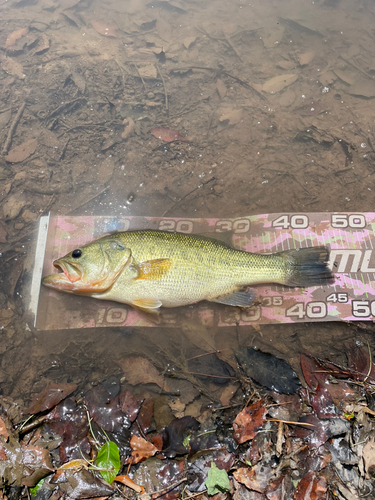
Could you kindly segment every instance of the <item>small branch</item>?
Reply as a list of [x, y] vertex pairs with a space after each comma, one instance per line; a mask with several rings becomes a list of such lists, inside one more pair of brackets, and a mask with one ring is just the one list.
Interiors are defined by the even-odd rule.
[[23, 102], [14, 118], [12, 123], [8, 132], [7, 138], [2, 151], [4, 153], [2, 154], [7, 154], [9, 150], [12, 140], [14, 134], [22, 115], [26, 106], [26, 102]]
[[160, 67], [157, 65], [159, 64], [155, 64], [159, 74], [162, 81], [164, 90], [165, 98], [165, 106], [168, 113], [169, 110], [168, 95], [167, 93], [165, 81], [160, 70]]

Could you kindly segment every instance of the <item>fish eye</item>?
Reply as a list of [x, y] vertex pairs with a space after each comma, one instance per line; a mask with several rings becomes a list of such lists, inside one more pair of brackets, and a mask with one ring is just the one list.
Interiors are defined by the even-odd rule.
[[72, 257], [76, 259], [77, 258], [81, 257], [82, 253], [82, 250], [80, 249], [76, 249], [72, 251]]

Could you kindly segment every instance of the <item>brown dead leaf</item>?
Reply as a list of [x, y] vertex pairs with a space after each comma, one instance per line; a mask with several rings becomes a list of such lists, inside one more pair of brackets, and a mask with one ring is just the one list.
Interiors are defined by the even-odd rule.
[[29, 475], [24, 476], [22, 482], [24, 486], [34, 487], [39, 481], [53, 470], [54, 470], [51, 460], [50, 454], [48, 450], [40, 446], [33, 446], [30, 445], [26, 446], [22, 446], [22, 462], [25, 467], [24, 472]]
[[249, 440], [254, 438], [258, 430], [263, 424], [267, 410], [264, 399], [263, 399], [247, 407], [242, 411], [238, 414], [233, 424], [234, 433], [234, 437], [237, 442], [241, 444]]
[[7, 156], [5, 156], [5, 161], [13, 163], [18, 163], [23, 161], [35, 152], [38, 143], [36, 139], [31, 139], [10, 150]]
[[372, 437], [366, 444], [363, 448], [362, 455], [367, 475], [370, 478], [374, 478], [375, 474], [375, 437]]
[[120, 395], [120, 404], [121, 410], [129, 419], [132, 423], [136, 418], [140, 409], [141, 404], [130, 391], [124, 390]]
[[137, 484], [129, 478], [130, 477], [126, 475], [122, 475], [120, 476], [116, 476], [114, 480], [115, 481], [120, 482], [126, 486], [132, 489], [137, 493], [144, 493], [145, 491], [144, 487]]
[[[0, 243], [5, 243], [7, 240], [7, 233], [6, 226], [4, 222], [0, 221]], [[1, 434], [1, 430], [0, 432]]]
[[20, 79], [24, 79], [25, 77], [23, 70], [23, 66], [12, 58], [8, 57], [6, 57], [1, 60], [1, 67], [5, 72], [9, 74], [17, 77]]
[[226, 86], [222, 80], [221, 79], [217, 79], [216, 84], [216, 88], [219, 95], [221, 99], [224, 97], [225, 97], [227, 90]]
[[29, 29], [27, 26], [26, 28], [22, 28], [18, 30], [12, 32], [7, 38], [5, 45], [5, 49], [9, 50], [13, 50], [14, 47], [17, 40], [21, 38], [22, 36], [26, 36], [28, 33]]
[[118, 360], [117, 363], [122, 369], [126, 378], [127, 382], [133, 385], [150, 383], [154, 383], [165, 390], [170, 390], [166, 388], [166, 384], [163, 378], [153, 364], [148, 359], [138, 356], [133, 356], [122, 360]]
[[315, 56], [315, 52], [311, 51], [298, 55], [298, 61], [301, 66], [304, 66], [308, 64], [312, 61]]
[[4, 436], [5, 440], [8, 440], [9, 436], [9, 434], [6, 427], [5, 423], [1, 417], [0, 418], [0, 435]]
[[135, 127], [135, 124], [132, 118], [130, 116], [123, 121], [124, 126], [125, 124], [124, 130], [121, 135], [121, 136], [123, 139], [127, 139], [133, 135]]
[[153, 127], [151, 130], [151, 134], [155, 137], [165, 142], [181, 141], [182, 142], [189, 142], [188, 138], [183, 136], [176, 130], [164, 127]]
[[31, 414], [35, 414], [52, 408], [69, 395], [77, 389], [77, 385], [68, 383], [64, 384], [58, 384], [52, 383], [46, 387], [38, 394], [34, 397], [29, 407], [24, 413]]
[[318, 476], [317, 471], [308, 471], [304, 476], [297, 485], [294, 496], [294, 500], [321, 500], [326, 498], [327, 486], [326, 479], [322, 476]]
[[42, 33], [38, 40], [38, 42], [37, 46], [33, 52], [34, 55], [39, 55], [43, 53], [50, 48], [50, 44], [49, 40], [46, 34]]
[[246, 467], [237, 469], [233, 474], [236, 480], [244, 485], [251, 490], [263, 493], [271, 481], [273, 477], [273, 473], [271, 468], [262, 464], [258, 464], [251, 468], [252, 469]]
[[91, 20], [92, 27], [100, 34], [107, 37], [112, 37], [117, 38], [116, 29], [116, 27], [102, 19], [95, 19]]
[[263, 84], [262, 89], [265, 92], [273, 94], [278, 92], [295, 82], [299, 76], [296, 74], [283, 74], [285, 75], [280, 75], [272, 78]]
[[130, 441], [131, 453], [131, 457], [128, 458], [127, 463], [134, 464], [141, 462], [154, 455], [158, 451], [156, 447], [150, 442], [139, 436], [133, 435]]
[[228, 384], [223, 390], [220, 396], [220, 403], [224, 406], [229, 406], [230, 402], [230, 401], [234, 395], [237, 391], [238, 387], [238, 383], [234, 383], [232, 384]]
[[155, 384], [168, 391], [170, 389], [165, 389], [166, 385], [163, 378], [153, 364], [147, 359], [140, 356], [132, 356], [129, 358], [122, 359], [117, 361], [117, 364], [120, 365], [124, 373], [127, 382], [132, 385], [145, 384]]

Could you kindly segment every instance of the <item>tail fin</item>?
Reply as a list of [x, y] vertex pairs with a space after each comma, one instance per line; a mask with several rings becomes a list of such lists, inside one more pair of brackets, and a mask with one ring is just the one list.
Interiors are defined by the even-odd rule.
[[281, 255], [285, 258], [289, 271], [288, 276], [284, 283], [286, 285], [296, 287], [323, 286], [334, 282], [334, 276], [328, 266], [329, 255], [329, 251], [327, 247], [322, 246], [320, 247], [313, 247], [281, 252]]

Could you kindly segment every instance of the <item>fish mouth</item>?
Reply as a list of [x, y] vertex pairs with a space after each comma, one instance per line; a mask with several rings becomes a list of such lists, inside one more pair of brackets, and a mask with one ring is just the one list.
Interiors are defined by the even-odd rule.
[[53, 262], [54, 267], [58, 269], [59, 273], [57, 273], [57, 277], [59, 275], [61, 280], [61, 273], [63, 273], [67, 279], [72, 283], [79, 281], [83, 277], [83, 272], [80, 265], [62, 261], [59, 259]]
[[54, 267], [58, 270], [58, 272], [47, 276], [42, 279], [42, 283], [46, 286], [54, 289], [73, 292], [76, 288], [78, 284], [77, 282], [83, 277], [83, 273], [79, 266], [70, 263], [64, 262], [59, 259], [53, 262]]

